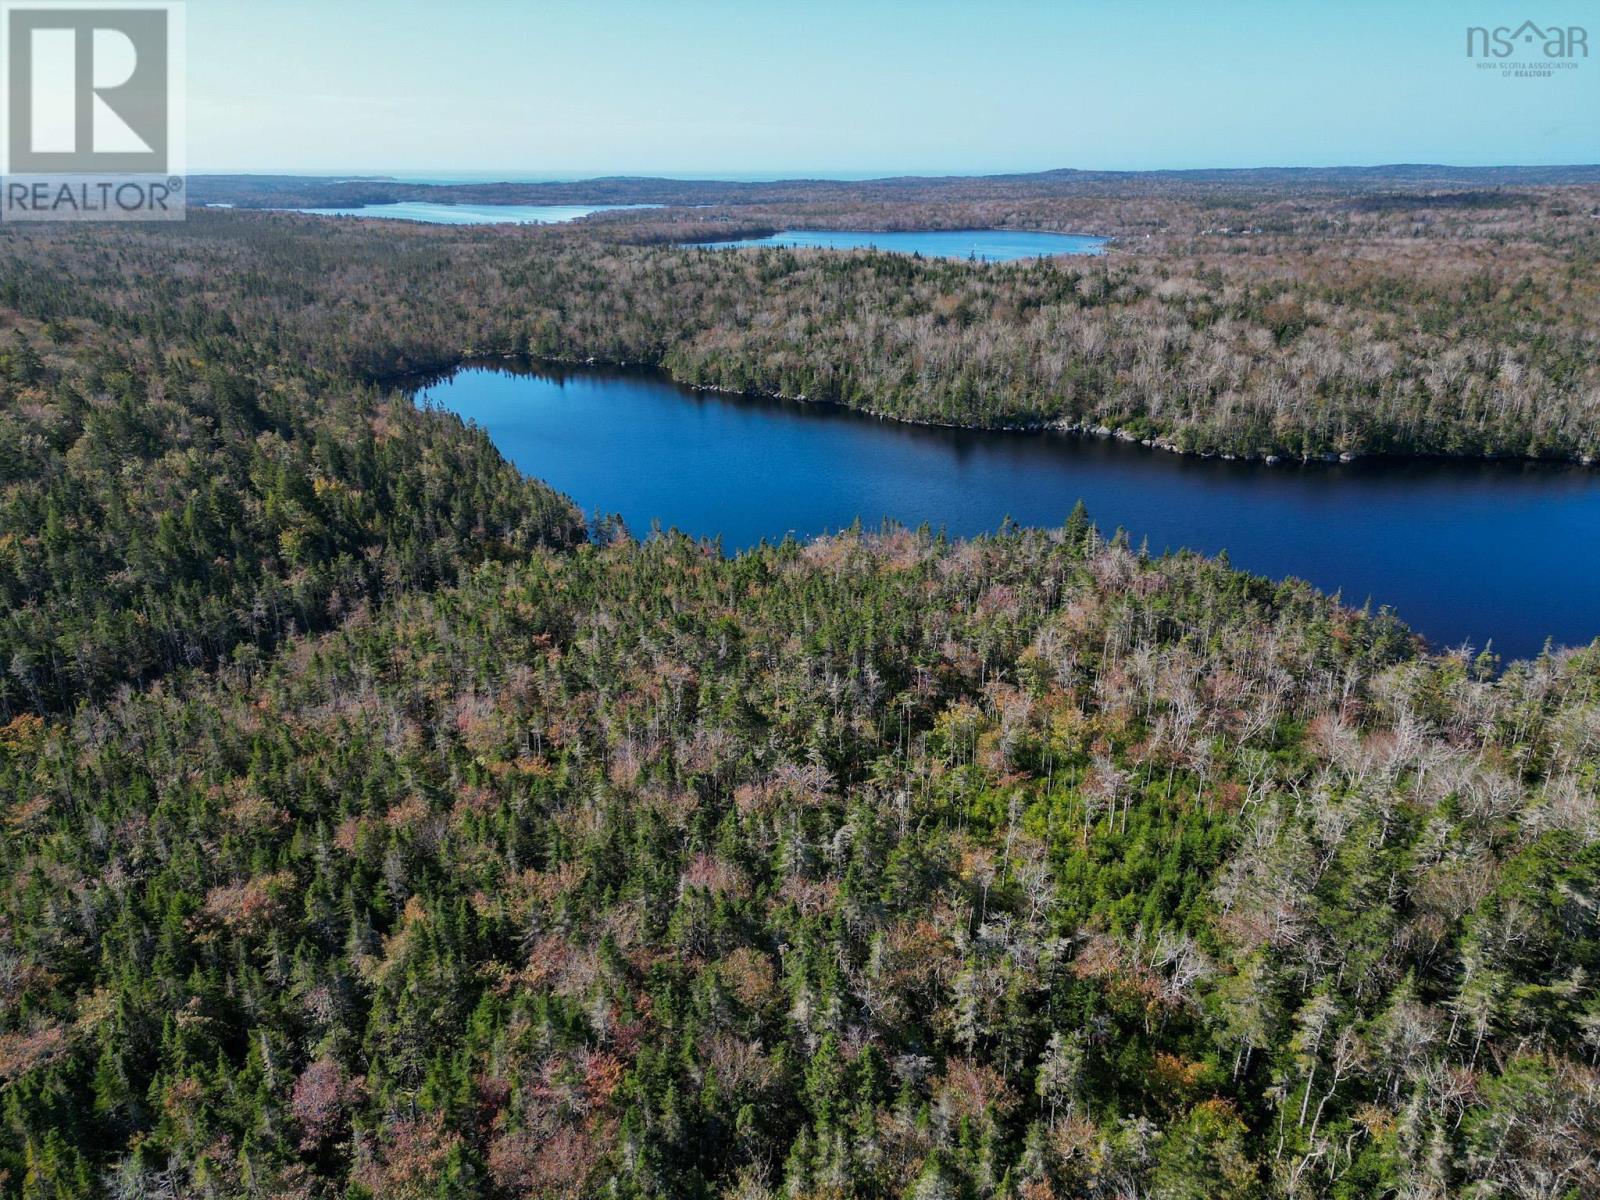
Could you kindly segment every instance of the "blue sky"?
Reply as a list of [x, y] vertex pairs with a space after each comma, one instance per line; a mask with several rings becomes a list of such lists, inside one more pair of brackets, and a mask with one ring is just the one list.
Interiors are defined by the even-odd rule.
[[[782, 4], [750, 0], [189, 0], [189, 163], [194, 171], [287, 169], [550, 177], [613, 173], [754, 175], [995, 172], [1059, 167], [1130, 169], [1411, 162], [1539, 164], [1600, 161], [1600, 4], [1277, 0], [1273, 4], [1084, 0], [861, 0]], [[1518, 25], [1525, 19], [1589, 27], [1592, 57], [1554, 79], [1518, 79], [1475, 68], [1465, 55], [1468, 25]]]

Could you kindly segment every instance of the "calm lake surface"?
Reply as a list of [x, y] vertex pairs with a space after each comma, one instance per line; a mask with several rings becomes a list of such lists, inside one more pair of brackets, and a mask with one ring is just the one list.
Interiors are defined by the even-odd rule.
[[712, 248], [774, 247], [844, 249], [874, 248], [879, 250], [946, 258], [974, 258], [981, 261], [1008, 261], [1017, 259], [1068, 254], [1100, 254], [1108, 239], [1080, 235], [1004, 230], [912, 231], [902, 232], [830, 231], [794, 230], [765, 237], [700, 244]]
[[1430, 462], [1276, 466], [1193, 459], [1109, 440], [1061, 434], [950, 430], [885, 422], [831, 406], [725, 397], [686, 390], [651, 372], [510, 370], [473, 367], [422, 388], [420, 395], [482, 425], [511, 462], [570, 495], [587, 512], [619, 513], [637, 536], [657, 522], [701, 537], [722, 536], [729, 551], [791, 534], [810, 535], [889, 518], [965, 536], [994, 530], [1008, 516], [1022, 524], [1059, 526], [1080, 497], [1104, 532], [1121, 525], [1155, 552], [1184, 547], [1211, 554], [1226, 549], [1235, 566], [1270, 577], [1299, 576], [1357, 606], [1367, 600], [1389, 606], [1437, 647], [1487, 643], [1509, 658], [1531, 656], [1551, 637], [1558, 644], [1587, 644], [1600, 630], [1600, 470], [1561, 466]]
[[444, 204], [425, 202], [398, 202], [357, 207], [306, 208], [293, 211], [314, 215], [383, 218], [452, 225], [504, 224], [549, 224], [570, 222], [596, 212], [622, 208], [656, 207], [644, 205], [555, 206], [472, 204]]

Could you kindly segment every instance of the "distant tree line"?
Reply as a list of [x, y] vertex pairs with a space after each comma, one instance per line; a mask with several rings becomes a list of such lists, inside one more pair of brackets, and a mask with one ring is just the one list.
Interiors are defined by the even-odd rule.
[[173, 338], [264, 362], [283, 355], [348, 379], [371, 382], [484, 354], [655, 364], [693, 386], [807, 397], [906, 420], [995, 427], [1057, 425], [1108, 433], [1194, 453], [1270, 456], [1424, 454], [1582, 459], [1600, 455], [1600, 359], [1595, 352], [1600, 229], [1571, 188], [1493, 206], [1444, 204], [1436, 209], [1299, 205], [1276, 233], [1251, 224], [1265, 213], [1212, 214], [1216, 226], [1095, 257], [984, 265], [865, 252], [692, 250], [636, 242], [706, 236], [711, 217], [638, 214], [588, 227], [464, 230], [235, 213], [195, 213], [185, 226], [127, 234], [77, 230], [13, 234], [0, 243], [0, 301], [42, 321], [87, 318], [157, 343]]

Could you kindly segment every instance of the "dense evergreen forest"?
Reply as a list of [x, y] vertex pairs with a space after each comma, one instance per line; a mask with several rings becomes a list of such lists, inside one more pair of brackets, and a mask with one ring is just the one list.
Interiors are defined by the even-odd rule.
[[1600, 1186], [1600, 812], [1600, 652], [1558, 655], [1490, 679], [1462, 660], [1418, 658], [1398, 626], [1192, 558], [1148, 562], [1079, 522], [954, 546], [907, 533], [784, 545], [728, 560], [678, 538], [538, 552], [431, 595], [411, 593], [332, 632], [55, 721], [19, 716], [0, 734], [0, 786], [6, 794], [4, 1187], [15, 1196], [817, 1196], [1015, 1197], [1582, 1196]]
[[513, 557], [540, 543], [566, 545], [583, 536], [583, 521], [566, 499], [517, 475], [482, 434], [464, 430], [458, 421], [352, 385], [319, 387], [292, 364], [259, 369], [221, 338], [201, 347], [145, 342], [113, 349], [118, 330], [13, 320], [0, 339], [0, 717], [56, 710], [181, 666], [215, 662], [243, 648], [266, 651], [287, 632], [327, 627], [352, 611], [411, 587], [447, 582], [484, 559]]
[[200, 211], [182, 227], [0, 230], [0, 1192], [17, 1200], [765, 1197], [1003, 1200], [1373, 1197], [1571, 1200], [1600, 1193], [1600, 643], [1518, 664], [1431, 653], [1397, 621], [1191, 555], [1152, 559], [1074, 510], [1055, 531], [1006, 529], [967, 543], [891, 528], [728, 555], [670, 534], [639, 541], [509, 468], [482, 433], [380, 385], [394, 374], [490, 353], [653, 362], [705, 385], [803, 392], [906, 417], [1002, 423], [1073, 419], [1223, 452], [1416, 449], [1577, 455], [1595, 448], [1595, 235], [1583, 190], [1561, 186], [1515, 198], [1339, 201], [1266, 198], [1282, 227], [1240, 235], [1199, 200], [1149, 202], [1173, 219], [1151, 250], [1006, 268], [857, 254], [744, 253], [665, 246], [733, 213], [632, 213], [574, 228], [469, 231]]

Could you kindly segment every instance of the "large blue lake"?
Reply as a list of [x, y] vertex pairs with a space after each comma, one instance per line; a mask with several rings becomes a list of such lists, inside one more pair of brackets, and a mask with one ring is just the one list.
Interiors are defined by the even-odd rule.
[[852, 249], [868, 248], [933, 257], [1002, 261], [1067, 254], [1100, 254], [1108, 239], [1081, 235], [997, 229], [877, 232], [863, 231], [793, 230], [764, 237], [700, 244], [712, 248], [782, 247], [799, 248]]
[[423, 202], [398, 202], [355, 207], [306, 208], [293, 211], [314, 215], [396, 219], [427, 223], [461, 225], [500, 224], [550, 224], [574, 221], [592, 213], [622, 208], [655, 207], [639, 205], [560, 206], [544, 205], [449, 204]]
[[791, 534], [810, 535], [887, 518], [968, 535], [994, 530], [1007, 516], [1024, 524], [1059, 526], [1079, 497], [1104, 531], [1123, 526], [1155, 552], [1185, 547], [1208, 553], [1227, 549], [1235, 566], [1268, 576], [1299, 576], [1353, 604], [1387, 604], [1438, 647], [1487, 643], [1508, 657], [1535, 655], [1544, 643], [1585, 644], [1600, 632], [1600, 470], [1535, 464], [1360, 461], [1349, 465], [1275, 466], [1187, 458], [1118, 442], [1063, 434], [964, 431], [889, 423], [830, 406], [722, 397], [683, 389], [654, 374], [611, 371], [557, 372], [470, 368], [422, 389], [422, 396], [481, 424], [516, 466], [567, 493], [589, 513], [620, 514], [637, 535], [657, 523], [703, 537], [721, 536], [730, 550]]

